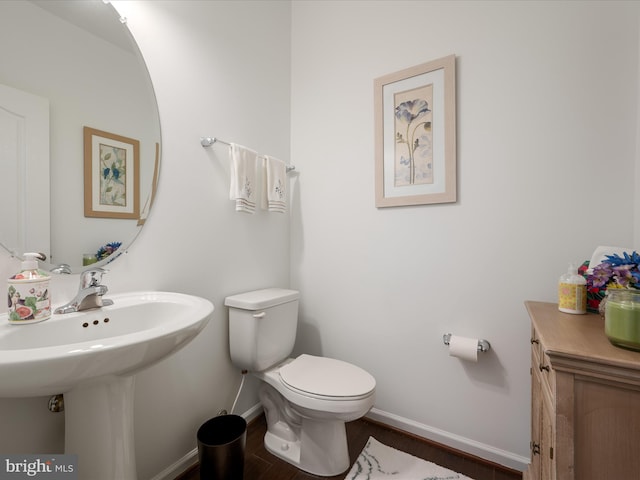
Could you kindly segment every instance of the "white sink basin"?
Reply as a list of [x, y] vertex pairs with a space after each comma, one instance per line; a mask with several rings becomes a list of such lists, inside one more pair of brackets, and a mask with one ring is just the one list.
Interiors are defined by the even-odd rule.
[[47, 395], [63, 393], [88, 380], [105, 375], [131, 374], [145, 368], [171, 354], [194, 338], [206, 324], [214, 308], [210, 301], [201, 298], [183, 294], [163, 292], [137, 292], [106, 296], [114, 301], [114, 305], [93, 310], [53, 316], [45, 322], [25, 325], [9, 325], [6, 314], [0, 316], [0, 397], [21, 397]]
[[171, 355], [192, 340], [205, 326], [214, 308], [208, 300], [184, 294], [164, 292], [136, 292], [106, 296], [115, 304], [98, 309], [54, 316], [45, 322], [25, 325], [9, 324], [6, 314], [0, 316], [0, 397], [20, 397], [64, 394], [65, 408], [65, 453], [78, 454], [79, 478], [103, 479], [135, 479], [135, 456], [133, 448], [133, 390], [135, 373]]

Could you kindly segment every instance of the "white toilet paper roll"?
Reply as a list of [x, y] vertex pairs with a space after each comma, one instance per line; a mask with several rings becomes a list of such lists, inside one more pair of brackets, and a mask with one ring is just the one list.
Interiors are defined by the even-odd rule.
[[449, 354], [450, 356], [459, 358], [466, 361], [477, 362], [478, 348], [478, 339], [451, 335], [449, 342]]

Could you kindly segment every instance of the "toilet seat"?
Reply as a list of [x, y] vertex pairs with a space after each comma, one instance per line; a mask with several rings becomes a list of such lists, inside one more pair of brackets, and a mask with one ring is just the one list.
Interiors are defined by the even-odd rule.
[[280, 368], [279, 373], [280, 378], [286, 387], [301, 394], [315, 398], [333, 400], [355, 400], [369, 396], [375, 388], [376, 383], [374, 377], [364, 370], [347, 362], [335, 359], [304, 354]]

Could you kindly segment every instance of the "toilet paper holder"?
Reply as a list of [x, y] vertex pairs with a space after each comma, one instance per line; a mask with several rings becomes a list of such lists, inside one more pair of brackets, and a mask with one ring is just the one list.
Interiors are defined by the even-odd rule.
[[[477, 348], [478, 352], [487, 352], [489, 351], [491, 347], [490, 343], [487, 340], [481, 339], [479, 341], [478, 339], [478, 344]], [[450, 344], [450, 340], [452, 335], [451, 333], [448, 333], [443, 335], [443, 340], [444, 344], [448, 346]]]

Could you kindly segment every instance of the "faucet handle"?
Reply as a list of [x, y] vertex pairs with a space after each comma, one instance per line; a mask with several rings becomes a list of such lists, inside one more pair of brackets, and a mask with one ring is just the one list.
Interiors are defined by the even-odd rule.
[[81, 279], [80, 281], [82, 289], [90, 287], [94, 287], [99, 285], [102, 279], [103, 274], [109, 271], [102, 268], [97, 267], [86, 270], [81, 273]]

